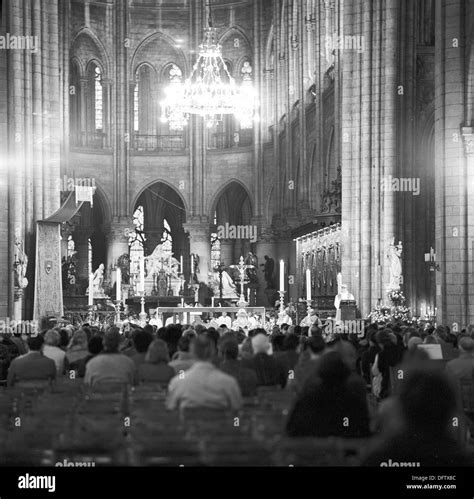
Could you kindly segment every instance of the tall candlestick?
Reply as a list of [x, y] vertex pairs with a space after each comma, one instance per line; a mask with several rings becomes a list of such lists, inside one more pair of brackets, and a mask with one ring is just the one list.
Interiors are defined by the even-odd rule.
[[308, 269], [306, 271], [306, 282], [307, 300], [308, 302], [311, 301], [311, 271], [312, 270]]
[[94, 274], [91, 273], [89, 276], [89, 287], [88, 304], [89, 306], [93, 306], [93, 302], [94, 296], [93, 286]]
[[284, 262], [282, 259], [280, 262], [280, 291], [284, 292], [285, 288], [284, 283], [284, 271], [285, 273], [284, 266]]
[[140, 287], [139, 292], [143, 294], [144, 294], [145, 290], [145, 260], [143, 256], [140, 260]]
[[117, 301], [121, 301], [121, 282], [122, 278], [121, 273], [121, 268], [118, 267], [116, 270], [116, 299]]

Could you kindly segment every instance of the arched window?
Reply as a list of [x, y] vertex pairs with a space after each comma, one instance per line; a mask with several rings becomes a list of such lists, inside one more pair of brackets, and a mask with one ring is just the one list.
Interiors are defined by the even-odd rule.
[[[221, 262], [221, 243], [218, 237], [217, 231], [210, 234], [211, 250], [211, 269], [214, 270]], [[217, 226], [217, 212], [215, 212], [214, 217], [213, 224], [216, 229]]]
[[69, 100], [70, 106], [69, 117], [70, 133], [72, 140], [73, 146], [79, 146], [81, 137], [81, 107], [80, 70], [76, 61], [71, 62], [70, 73]]
[[97, 65], [95, 68], [94, 90], [95, 92], [95, 129], [98, 131], [102, 131], [103, 127], [103, 101], [102, 78], [102, 74], [100, 69]]
[[85, 140], [83, 140], [83, 145], [94, 148], [104, 148], [104, 132], [103, 109], [103, 85], [102, 87], [103, 74], [102, 70], [98, 64], [93, 61], [88, 64], [87, 73], [86, 110], [86, 129]]
[[144, 256], [144, 249], [146, 240], [144, 232], [144, 211], [143, 206], [138, 206], [133, 216], [133, 222], [135, 229], [129, 234], [130, 258], [130, 268], [131, 274], [139, 274], [139, 262]]

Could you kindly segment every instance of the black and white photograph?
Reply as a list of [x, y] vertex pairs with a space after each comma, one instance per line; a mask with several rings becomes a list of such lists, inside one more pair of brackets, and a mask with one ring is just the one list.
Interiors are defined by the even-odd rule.
[[[261, 483], [317, 483], [368, 497], [393, 492], [396, 497], [474, 498], [474, 17], [474, 0], [1, 0], [0, 5], [0, 499], [82, 495], [152, 489], [158, 479], [198, 494], [197, 478], [207, 476], [206, 495], [221, 471], [250, 485], [256, 469], [262, 469]], [[91, 489], [94, 475], [101, 485]]]

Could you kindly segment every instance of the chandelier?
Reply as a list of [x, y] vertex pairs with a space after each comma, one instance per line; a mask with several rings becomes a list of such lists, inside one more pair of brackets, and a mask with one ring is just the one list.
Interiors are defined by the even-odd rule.
[[242, 83], [239, 87], [229, 72], [226, 64], [222, 56], [222, 47], [217, 40], [217, 30], [213, 27], [211, 17], [208, 26], [205, 30], [205, 38], [199, 49], [199, 57], [194, 65], [190, 77], [183, 82], [181, 70], [175, 65], [171, 67], [169, 75], [171, 84], [165, 89], [165, 98], [162, 104], [162, 121], [169, 123], [171, 130], [182, 130], [188, 124], [190, 115], [197, 115], [203, 117], [208, 128], [215, 126], [222, 121], [224, 115], [234, 115], [240, 122], [241, 128], [251, 128], [256, 120], [257, 97], [252, 82], [252, 67], [249, 61], [245, 62], [242, 68]]

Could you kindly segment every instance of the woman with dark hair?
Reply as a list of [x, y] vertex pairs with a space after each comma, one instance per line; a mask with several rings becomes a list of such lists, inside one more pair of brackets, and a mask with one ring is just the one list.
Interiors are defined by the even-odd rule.
[[352, 374], [350, 369], [344, 361], [340, 353], [333, 351], [322, 356], [319, 361], [319, 366], [316, 372], [317, 378], [314, 383], [308, 384], [303, 392], [296, 401], [287, 421], [286, 432], [291, 437], [304, 437], [308, 436], [319, 437], [337, 436], [351, 438], [361, 438], [369, 436], [369, 415], [366, 396], [365, 384], [359, 375]]

